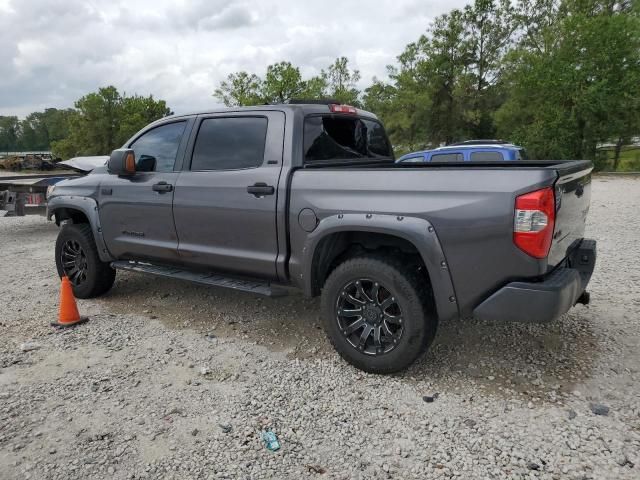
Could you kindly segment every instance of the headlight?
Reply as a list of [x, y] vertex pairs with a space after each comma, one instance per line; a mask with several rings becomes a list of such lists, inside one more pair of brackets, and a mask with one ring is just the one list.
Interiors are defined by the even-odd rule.
[[50, 197], [53, 192], [55, 188], [55, 185], [51, 185], [47, 187], [46, 196], [47, 200]]

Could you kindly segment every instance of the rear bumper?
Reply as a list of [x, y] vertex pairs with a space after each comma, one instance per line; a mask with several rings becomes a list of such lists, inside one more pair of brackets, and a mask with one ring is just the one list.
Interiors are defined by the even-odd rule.
[[582, 304], [588, 302], [588, 295], [583, 295], [586, 289], [594, 269], [596, 257], [596, 241], [584, 239], [571, 253], [561, 267], [557, 268], [539, 282], [512, 282], [506, 285], [493, 294], [474, 309], [474, 317], [485, 320], [529, 322], [533, 323], [550, 321], [565, 313], [580, 300]]

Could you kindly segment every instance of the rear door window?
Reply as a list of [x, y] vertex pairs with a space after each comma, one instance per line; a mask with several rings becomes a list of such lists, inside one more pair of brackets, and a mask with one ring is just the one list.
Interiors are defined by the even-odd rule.
[[504, 158], [501, 152], [495, 151], [482, 151], [478, 152], [472, 152], [470, 156], [470, 161], [503, 161]]
[[460, 162], [464, 161], [463, 154], [461, 153], [442, 153], [438, 154], [434, 154], [430, 157], [432, 162]]
[[304, 153], [305, 163], [310, 163], [331, 160], [362, 159], [367, 161], [378, 158], [387, 160], [393, 158], [393, 153], [384, 129], [379, 122], [369, 119], [336, 115], [318, 115], [306, 117], [304, 125]]
[[254, 168], [263, 164], [268, 121], [266, 117], [223, 117], [221, 118], [208, 118], [203, 120], [200, 126], [194, 147], [192, 159], [191, 170], [204, 171]]

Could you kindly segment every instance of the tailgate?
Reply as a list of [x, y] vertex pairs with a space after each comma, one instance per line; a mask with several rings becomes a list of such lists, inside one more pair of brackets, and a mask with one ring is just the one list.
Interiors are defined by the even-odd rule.
[[591, 193], [591, 173], [593, 169], [593, 163], [586, 161], [568, 163], [557, 168], [558, 178], [555, 184], [556, 218], [553, 239], [548, 258], [549, 267], [554, 267], [567, 257], [569, 251], [577, 245], [584, 235], [587, 215], [589, 210]]

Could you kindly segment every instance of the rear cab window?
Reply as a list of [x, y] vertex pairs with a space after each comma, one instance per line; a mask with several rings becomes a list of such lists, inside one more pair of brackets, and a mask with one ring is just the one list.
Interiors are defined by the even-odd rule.
[[394, 158], [392, 148], [382, 124], [375, 119], [353, 116], [331, 114], [325, 115], [321, 114], [306, 116], [304, 123], [304, 160], [306, 164], [320, 163], [334, 160], [360, 160], [368, 162], [377, 160], [386, 161]]

